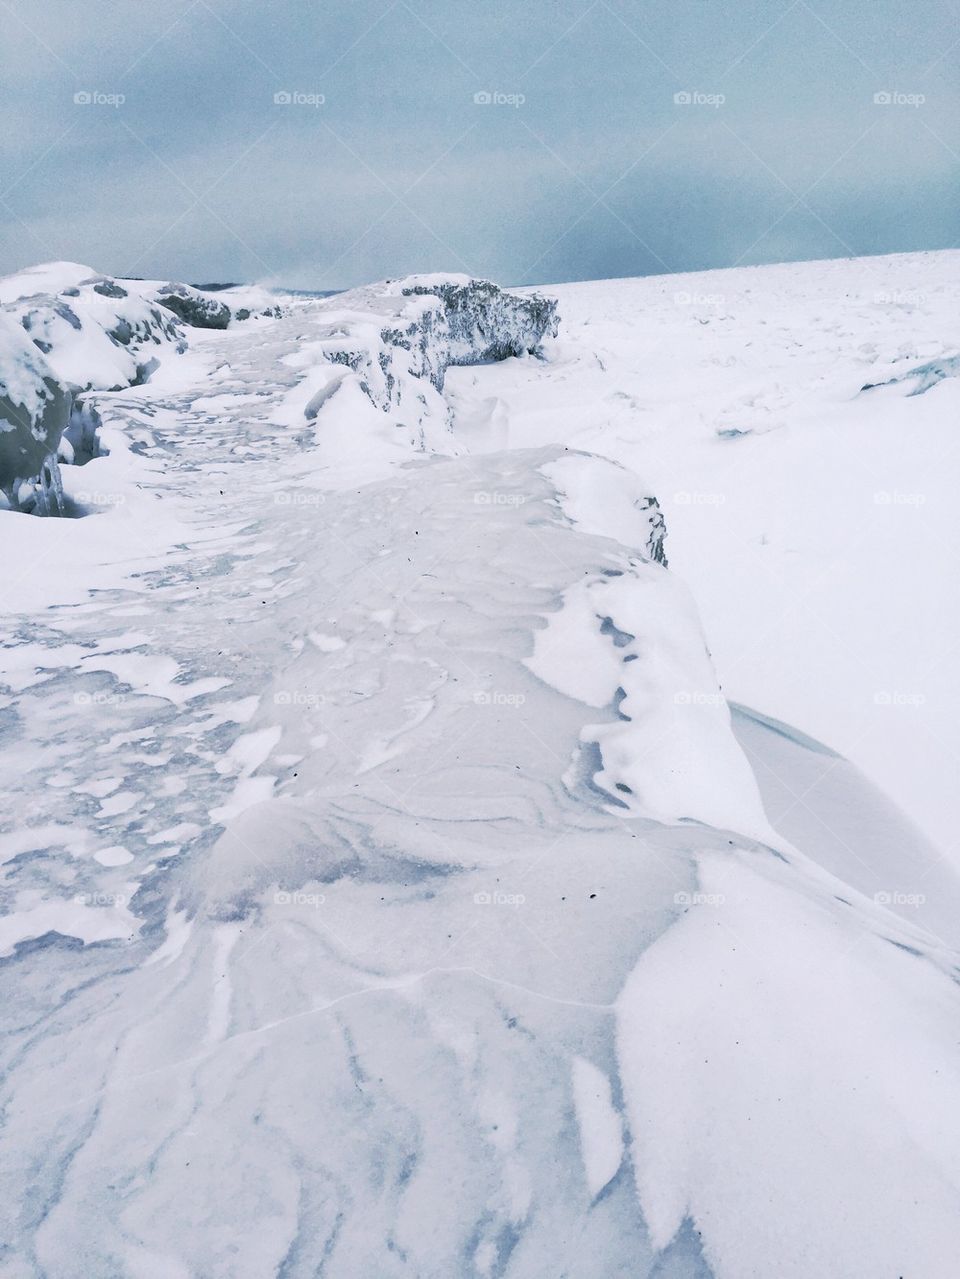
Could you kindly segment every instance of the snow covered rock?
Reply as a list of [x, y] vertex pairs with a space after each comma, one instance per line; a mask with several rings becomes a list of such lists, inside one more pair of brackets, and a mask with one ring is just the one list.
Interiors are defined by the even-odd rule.
[[157, 301], [175, 314], [178, 318], [191, 327], [214, 329], [226, 329], [231, 319], [231, 310], [225, 303], [198, 290], [180, 283], [167, 283], [157, 292]]
[[45, 358], [15, 319], [0, 310], [0, 486], [12, 507], [22, 506], [20, 492], [24, 491], [24, 501], [28, 500], [24, 482], [40, 476], [46, 466], [48, 479], [44, 485], [44, 493], [53, 485], [52, 475], [56, 473], [56, 450], [71, 413], [73, 395], [58, 382]]
[[0, 487], [13, 507], [56, 514], [62, 505], [56, 453], [72, 418], [78, 441], [67, 440], [74, 454], [78, 442], [87, 459], [97, 450], [89, 431], [96, 418], [76, 398], [86, 392], [118, 390], [145, 382], [157, 365], [156, 353], [163, 349], [183, 350], [185, 345], [176, 318], [132, 282], [122, 283], [75, 263], [51, 263], [0, 280]]
[[155, 366], [153, 357], [156, 349], [166, 345], [183, 348], [185, 342], [174, 316], [144, 295], [108, 277], [93, 275], [59, 293], [46, 293], [23, 297], [9, 303], [5, 309], [17, 318], [36, 346], [46, 355], [53, 372], [65, 388], [75, 391], [119, 389], [146, 381]]

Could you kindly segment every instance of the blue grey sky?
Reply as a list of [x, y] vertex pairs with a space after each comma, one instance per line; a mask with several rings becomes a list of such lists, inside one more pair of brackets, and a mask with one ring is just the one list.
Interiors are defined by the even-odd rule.
[[421, 270], [466, 270], [512, 284], [637, 275], [776, 261], [954, 247], [958, 242], [960, 115], [958, 0], [743, 0], [723, 5], [706, 0], [170, 0], [160, 5], [107, 0], [0, 0], [3, 129], [0, 133], [0, 273], [53, 257], [78, 260], [110, 273], [206, 281], [241, 280], [323, 289]]

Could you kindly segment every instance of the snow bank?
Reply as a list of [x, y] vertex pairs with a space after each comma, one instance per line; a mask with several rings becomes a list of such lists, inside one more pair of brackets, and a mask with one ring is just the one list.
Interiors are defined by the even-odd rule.
[[699, 890], [688, 913], [642, 956], [619, 1001], [619, 1052], [638, 1192], [654, 1248], [665, 1249], [688, 1218], [693, 1221], [716, 1279], [808, 1279], [812, 1275], [842, 1275], [846, 1279], [875, 1279], [882, 1275], [944, 1279], [960, 1251], [960, 1138], [955, 1124], [943, 1120], [958, 1110], [960, 1087], [954, 1032], [955, 985], [944, 975], [889, 937], [870, 930], [849, 902], [811, 892], [791, 868], [739, 854], [701, 856]]
[[634, 561], [626, 571], [577, 584], [564, 593], [562, 609], [547, 616], [546, 628], [537, 633], [528, 668], [552, 687], [595, 708], [616, 707], [617, 719], [584, 726], [580, 741], [600, 754], [582, 753], [569, 778], [586, 765], [592, 781], [621, 809], [666, 823], [696, 821], [769, 843], [781, 843], [767, 821], [753, 772], [731, 733], [729, 709], [719, 687], [693, 601], [685, 587], [658, 565]]
[[583, 727], [580, 740], [585, 748], [568, 777], [571, 781], [586, 767], [592, 785], [603, 791], [618, 808], [669, 823], [694, 820], [773, 844], [779, 841], [766, 818], [754, 774], [732, 734], [729, 709], [719, 686], [693, 599], [683, 584], [665, 571], [665, 523], [656, 498], [647, 495], [627, 469], [600, 457], [570, 451], [543, 467], [543, 474], [556, 486], [558, 506], [581, 533], [604, 537], [633, 551], [626, 566], [574, 584], [563, 595], [561, 609], [547, 615], [545, 627], [537, 633], [527, 667], [553, 688], [594, 708], [616, 708], [616, 719]]

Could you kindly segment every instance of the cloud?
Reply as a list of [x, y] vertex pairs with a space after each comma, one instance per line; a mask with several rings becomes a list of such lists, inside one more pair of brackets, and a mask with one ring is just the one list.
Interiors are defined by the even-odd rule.
[[[541, 270], [543, 280], [695, 269], [754, 260], [941, 247], [956, 238], [946, 142], [957, 133], [957, 93], [936, 57], [952, 30], [946, 4], [927, 7], [923, 34], [912, 31], [891, 55], [877, 33], [896, 20], [896, 7], [883, 0], [858, 24], [839, 0], [819, 4], [819, 21], [800, 6], [782, 18], [754, 0], [729, 17], [684, 0], [675, 20], [638, 25], [632, 5], [616, 0], [586, 15], [572, 0], [491, 1], [479, 10], [427, 0], [333, 0], [323, 6], [292, 0], [282, 10], [224, 0], [178, 1], [161, 9], [94, 0], [80, 12], [63, 0], [36, 8], [16, 0], [4, 61], [10, 105], [1, 142], [0, 271], [14, 270], [42, 255], [92, 261], [103, 270], [192, 278], [271, 278], [308, 287], [337, 287], [409, 269], [471, 268], [513, 283]], [[926, 96], [923, 108], [874, 105], [874, 94], [887, 88]], [[76, 93], [123, 98], [122, 105], [73, 100]]]

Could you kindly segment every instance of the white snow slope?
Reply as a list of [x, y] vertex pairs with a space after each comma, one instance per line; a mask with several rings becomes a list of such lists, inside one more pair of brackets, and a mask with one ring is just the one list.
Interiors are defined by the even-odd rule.
[[[85, 397], [100, 419], [101, 456], [62, 472], [76, 520], [0, 511], [5, 613], [0, 663], [2, 1088], [0, 1274], [16, 1279], [494, 1276], [587, 1279], [955, 1279], [960, 1248], [960, 1067], [957, 1049], [960, 904], [947, 776], [954, 763], [956, 519], [950, 489], [959, 369], [957, 254], [946, 253], [557, 287], [561, 332], [535, 355], [455, 369], [426, 386], [402, 351], [377, 352], [381, 322], [403, 335], [433, 303], [396, 283], [324, 300], [283, 298], [284, 314], [190, 335], [186, 353], [167, 348], [147, 384]], [[0, 297], [74, 284], [55, 264], [0, 283]]]

